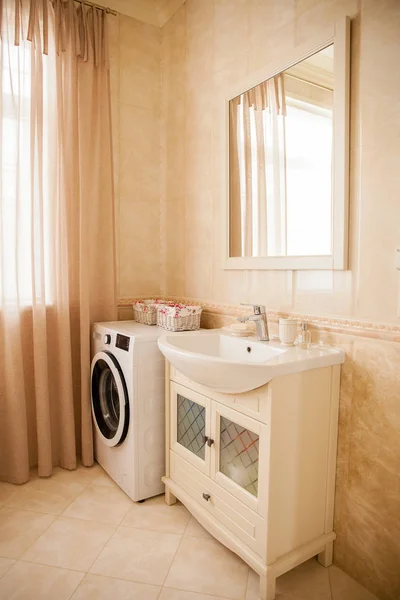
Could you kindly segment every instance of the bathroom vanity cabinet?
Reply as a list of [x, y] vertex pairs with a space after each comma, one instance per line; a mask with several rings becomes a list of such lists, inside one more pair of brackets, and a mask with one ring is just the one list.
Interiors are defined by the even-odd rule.
[[234, 395], [217, 392], [189, 380], [167, 362], [166, 375], [166, 442], [167, 446], [166, 475], [163, 479], [166, 486], [166, 503], [172, 504], [179, 499], [202, 525], [218, 540], [237, 554], [260, 575], [260, 599], [274, 600], [277, 577], [315, 555], [324, 567], [332, 563], [334, 489], [335, 483], [340, 367], [336, 365], [277, 377], [264, 386], [253, 391]]

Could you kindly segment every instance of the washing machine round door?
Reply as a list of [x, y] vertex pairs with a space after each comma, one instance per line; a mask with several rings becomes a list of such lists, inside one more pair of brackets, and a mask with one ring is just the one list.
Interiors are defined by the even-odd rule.
[[129, 402], [126, 384], [124, 378], [121, 368], [116, 358], [110, 353], [101, 351], [96, 354], [92, 361], [91, 374], [92, 413], [95, 426], [102, 439], [103, 444], [112, 447], [121, 444], [124, 440], [128, 431], [129, 421]]

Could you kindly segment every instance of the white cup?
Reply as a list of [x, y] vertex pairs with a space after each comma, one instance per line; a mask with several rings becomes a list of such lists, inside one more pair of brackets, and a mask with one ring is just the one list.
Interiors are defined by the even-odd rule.
[[283, 345], [293, 345], [297, 337], [298, 331], [298, 320], [291, 318], [279, 318], [279, 339]]

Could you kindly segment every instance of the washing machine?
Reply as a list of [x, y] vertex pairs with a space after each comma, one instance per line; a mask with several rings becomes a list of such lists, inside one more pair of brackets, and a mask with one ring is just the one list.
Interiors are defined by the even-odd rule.
[[156, 326], [149, 326], [130, 321], [94, 323], [92, 334], [91, 394], [94, 429], [95, 458], [109, 475], [132, 500], [139, 501], [165, 492], [161, 480], [165, 467], [165, 401], [164, 358], [157, 346], [157, 338], [166, 331]]

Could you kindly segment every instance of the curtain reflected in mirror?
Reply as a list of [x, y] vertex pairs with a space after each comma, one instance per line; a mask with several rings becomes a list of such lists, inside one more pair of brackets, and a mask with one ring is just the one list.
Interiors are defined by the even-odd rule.
[[326, 256], [332, 253], [332, 161], [334, 72], [333, 65], [334, 51], [331, 45], [303, 61], [231, 100], [229, 117], [230, 127], [230, 257]]

